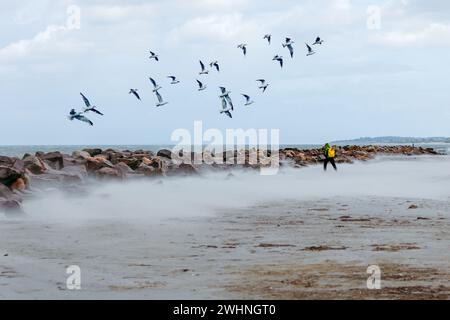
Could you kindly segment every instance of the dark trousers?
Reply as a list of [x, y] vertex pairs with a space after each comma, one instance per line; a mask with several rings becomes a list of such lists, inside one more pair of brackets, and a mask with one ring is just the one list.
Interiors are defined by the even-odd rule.
[[334, 158], [326, 158], [324, 162], [324, 169], [326, 172], [327, 168], [328, 162], [330, 162], [334, 169], [337, 170], [337, 166], [336, 166]]

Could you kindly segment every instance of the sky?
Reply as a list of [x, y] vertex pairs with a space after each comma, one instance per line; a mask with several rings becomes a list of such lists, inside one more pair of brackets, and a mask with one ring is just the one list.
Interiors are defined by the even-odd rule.
[[[397, 135], [402, 136], [450, 136], [450, 94], [448, 76], [450, 69], [450, 2], [443, 0], [370, 0], [279, 0], [275, 1], [237, 0], [151, 0], [147, 1], [87, 0], [20, 0], [0, 3], [0, 145], [168, 144], [174, 130], [184, 128], [193, 131], [194, 121], [203, 121], [203, 129], [279, 129], [281, 144], [322, 143], [328, 141], [369, 136]], [[79, 121], [69, 121], [67, 115], [72, 107], [80, 111], [83, 106], [81, 91], [106, 115], [87, 114], [95, 125], [91, 127]], [[227, 87], [236, 106], [232, 120], [220, 113], [219, 85]], [[150, 75], [163, 87], [160, 92], [168, 104], [160, 108], [155, 107], [156, 99], [149, 81]], [[209, 75], [199, 75], [199, 59], [207, 63], [217, 59], [221, 67], [220, 73], [211, 70]], [[312, 43], [317, 35], [324, 39], [323, 45], [314, 47], [316, 55], [306, 57], [305, 42]], [[293, 60], [281, 45], [286, 36], [295, 40]], [[265, 94], [261, 93], [255, 80], [265, 78], [271, 84]], [[245, 107], [241, 93], [249, 94], [255, 102], [251, 107]], [[272, 59], [275, 54], [281, 54], [286, 61], [283, 69]], [[138, 88], [142, 102], [128, 94], [130, 88]], [[246, 58], [236, 46], [241, 43], [249, 44]], [[176, 75], [181, 82], [177, 85], [170, 85], [167, 75]], [[149, 49], [159, 54], [160, 62], [148, 59]], [[199, 93], [195, 79], [203, 81], [208, 89]], [[270, 47], [263, 37], [267, 33], [274, 35]]]

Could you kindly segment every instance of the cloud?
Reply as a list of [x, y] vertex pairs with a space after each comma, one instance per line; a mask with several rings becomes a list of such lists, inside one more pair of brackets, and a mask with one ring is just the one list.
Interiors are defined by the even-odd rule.
[[7, 59], [13, 59], [25, 57], [31, 54], [35, 50], [46, 45], [51, 39], [61, 34], [66, 32], [68, 30], [65, 26], [49, 25], [44, 31], [40, 32], [30, 39], [26, 39], [11, 43], [8, 45], [0, 49], [0, 60]]
[[432, 23], [422, 29], [417, 31], [396, 31], [388, 32], [375, 36], [374, 39], [375, 42], [381, 44], [397, 46], [424, 45], [450, 45], [450, 24], [440, 23]]
[[250, 21], [244, 19], [242, 14], [229, 14], [227, 15], [212, 15], [194, 18], [186, 22], [182, 25], [172, 30], [169, 34], [170, 39], [177, 42], [181, 39], [187, 40], [185, 39], [218, 40], [226, 40], [235, 39], [241, 35], [255, 32], [258, 30], [256, 25], [255, 25]]

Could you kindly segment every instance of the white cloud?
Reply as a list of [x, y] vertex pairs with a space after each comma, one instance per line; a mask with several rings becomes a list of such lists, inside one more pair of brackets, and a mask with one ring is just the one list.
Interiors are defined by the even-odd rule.
[[169, 36], [171, 40], [177, 42], [181, 39], [201, 39], [216, 40], [220, 41], [233, 39], [235, 42], [237, 37], [244, 34], [252, 33], [258, 30], [257, 26], [250, 21], [243, 18], [242, 14], [230, 14], [228, 15], [213, 15], [202, 17], [198, 17], [190, 20], [170, 32]]
[[397, 46], [420, 45], [434, 44], [445, 45], [450, 45], [450, 24], [440, 23], [432, 23], [422, 29], [417, 31], [398, 31], [386, 32], [382, 34], [374, 36], [374, 41], [381, 44], [392, 45]]
[[48, 41], [56, 36], [65, 32], [68, 30], [65, 26], [49, 25], [44, 31], [40, 32], [30, 39], [25, 39], [14, 42], [0, 49], [0, 59], [13, 59], [18, 58], [25, 57], [32, 53], [34, 49], [39, 49], [40, 46], [45, 46], [48, 42]]

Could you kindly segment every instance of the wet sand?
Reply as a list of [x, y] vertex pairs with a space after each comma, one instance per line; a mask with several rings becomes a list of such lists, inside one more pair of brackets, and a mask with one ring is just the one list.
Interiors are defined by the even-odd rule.
[[[367, 196], [353, 196], [328, 193], [326, 197], [285, 201], [262, 200], [255, 204], [229, 208], [215, 209], [212, 215], [176, 216], [147, 221], [138, 218], [84, 219], [71, 223], [50, 219], [46, 220], [29, 217], [17, 219], [2, 218], [0, 225], [0, 298], [110, 299], [122, 298], [145, 299], [378, 299], [450, 299], [450, 198], [435, 197], [419, 198], [400, 196], [386, 196], [367, 190]], [[82, 273], [81, 290], [72, 291], [66, 288], [66, 268], [70, 265], [79, 265]], [[366, 270], [369, 265], [378, 265], [381, 269], [381, 290], [369, 290], [366, 286], [367, 275]]]

